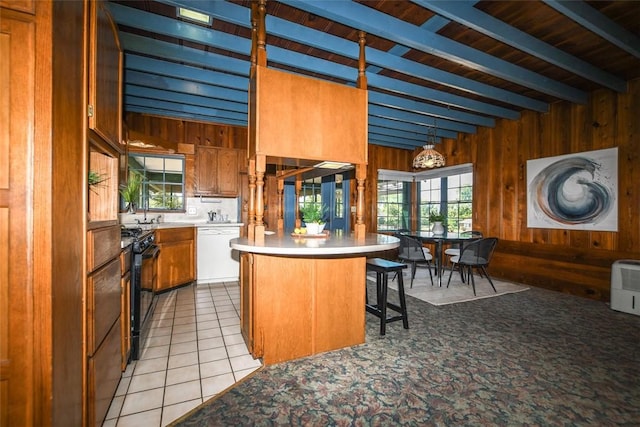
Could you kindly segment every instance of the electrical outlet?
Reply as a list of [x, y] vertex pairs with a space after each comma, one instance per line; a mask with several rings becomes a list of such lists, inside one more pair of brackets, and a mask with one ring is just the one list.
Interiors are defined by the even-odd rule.
[[187, 215], [197, 215], [197, 211], [196, 207], [188, 207], [187, 210]]

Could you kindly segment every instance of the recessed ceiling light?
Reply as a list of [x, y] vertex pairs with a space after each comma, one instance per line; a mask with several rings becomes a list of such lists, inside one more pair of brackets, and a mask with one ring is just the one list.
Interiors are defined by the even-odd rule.
[[212, 24], [211, 23], [211, 16], [190, 9], [179, 7], [177, 9], [179, 17], [196, 22], [208, 25]]
[[346, 168], [352, 166], [350, 163], [336, 162], [329, 161], [325, 161], [315, 165], [314, 167], [318, 168], [329, 169], [341, 169]]

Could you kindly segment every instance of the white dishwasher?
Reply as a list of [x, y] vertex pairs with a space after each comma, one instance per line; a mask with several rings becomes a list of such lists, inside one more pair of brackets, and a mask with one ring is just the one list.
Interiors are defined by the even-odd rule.
[[240, 236], [240, 226], [218, 226], [199, 226], [197, 236], [197, 284], [227, 281], [235, 281], [239, 279], [239, 253], [229, 247], [229, 241]]

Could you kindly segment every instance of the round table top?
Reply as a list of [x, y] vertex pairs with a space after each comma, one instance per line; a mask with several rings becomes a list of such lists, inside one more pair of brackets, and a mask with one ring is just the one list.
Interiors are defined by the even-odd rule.
[[343, 235], [336, 233], [326, 237], [306, 237], [302, 235], [295, 237], [289, 234], [283, 234], [265, 235], [264, 242], [252, 241], [245, 237], [230, 240], [230, 247], [239, 251], [270, 255], [307, 256], [330, 256], [356, 254], [362, 254], [393, 249], [399, 247], [399, 239], [388, 235], [369, 233], [362, 239], [357, 239], [352, 235]]
[[416, 238], [426, 242], [435, 242], [439, 241], [456, 242], [467, 240], [476, 240], [480, 239], [480, 237], [472, 235], [469, 233], [459, 233], [445, 232], [441, 234], [437, 234], [430, 232], [420, 231], [422, 232], [411, 232], [403, 233], [410, 237]]

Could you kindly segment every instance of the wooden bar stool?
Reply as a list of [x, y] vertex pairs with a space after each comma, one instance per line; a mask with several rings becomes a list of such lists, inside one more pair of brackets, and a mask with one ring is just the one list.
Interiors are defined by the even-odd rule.
[[[376, 272], [377, 304], [369, 304], [368, 295], [368, 291], [366, 297], [366, 310], [371, 313], [380, 318], [380, 335], [385, 335], [386, 331], [386, 324], [393, 321], [402, 320], [404, 329], [409, 329], [403, 280], [402, 269], [407, 268], [407, 265], [379, 258], [372, 258], [367, 260], [366, 265], [367, 271], [372, 271]], [[388, 274], [398, 272], [397, 276], [398, 280], [399, 306], [393, 303], [387, 301], [388, 287]], [[387, 308], [396, 311], [399, 315], [387, 317]]]

